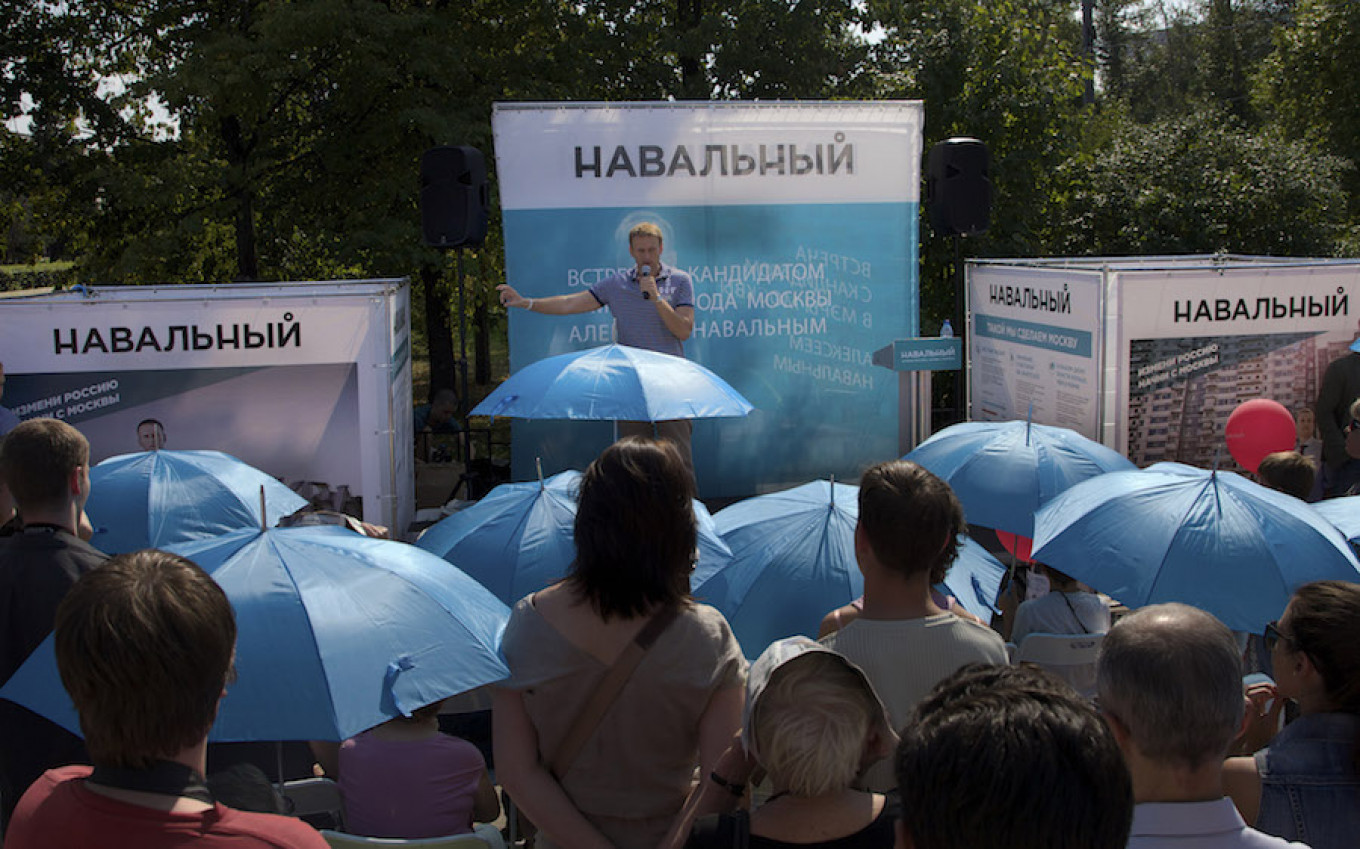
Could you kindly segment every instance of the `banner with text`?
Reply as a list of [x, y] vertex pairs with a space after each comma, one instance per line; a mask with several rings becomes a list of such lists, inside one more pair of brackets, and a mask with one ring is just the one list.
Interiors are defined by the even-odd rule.
[[1241, 471], [1228, 454], [1224, 437], [1227, 418], [1240, 403], [1257, 398], [1272, 399], [1297, 412], [1314, 404], [1326, 366], [1337, 357], [1350, 355], [1347, 348], [1356, 338], [1358, 312], [1348, 298], [1360, 292], [1360, 264], [1270, 265], [1263, 263], [1222, 268], [1117, 272], [1115, 282], [1122, 300], [1119, 341], [1122, 363], [1117, 376], [1118, 408], [1124, 412], [1118, 448], [1139, 465], [1168, 460]]
[[[695, 422], [694, 449], [699, 486], [704, 496], [739, 496], [828, 477], [854, 480], [864, 465], [897, 455], [897, 376], [871, 365], [873, 350], [918, 332], [917, 232], [923, 111], [919, 102], [809, 103], [497, 104], [493, 118], [509, 283], [527, 297], [579, 292], [616, 271], [632, 268], [626, 233], [641, 221], [655, 222], [664, 234], [663, 261], [693, 275], [696, 325], [685, 354], [725, 378], [757, 407], [749, 417]], [[611, 343], [614, 325], [608, 311], [558, 318], [510, 310], [511, 371], [547, 356]], [[582, 468], [611, 440], [611, 425], [568, 422], [517, 422], [514, 429], [514, 477], [531, 478], [536, 457], [549, 469]]]
[[968, 267], [971, 331], [969, 335], [970, 401], [971, 419], [982, 421], [1033, 420], [1041, 423], [1067, 427], [1093, 439], [1099, 439], [1100, 347], [1100, 313], [1104, 276], [1099, 271], [1031, 268], [975, 263]]
[[158, 423], [167, 449], [206, 449], [226, 452], [287, 483], [312, 501], [357, 514], [402, 533], [414, 515], [410, 382], [409, 289], [404, 280], [261, 284], [99, 287], [89, 291], [0, 299], [0, 359], [7, 377], [2, 403], [22, 419], [58, 418], [78, 428], [89, 440], [93, 462], [140, 450], [138, 426], [148, 419]]

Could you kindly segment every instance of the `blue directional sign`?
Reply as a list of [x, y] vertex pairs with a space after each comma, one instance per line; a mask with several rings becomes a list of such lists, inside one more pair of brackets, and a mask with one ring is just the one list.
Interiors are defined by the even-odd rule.
[[[874, 356], [874, 363], [898, 371], [935, 371], [960, 369], [962, 361], [962, 344], [960, 339], [951, 337], [920, 337], [895, 340], [889, 348], [880, 349]], [[892, 357], [884, 356], [890, 352]]]

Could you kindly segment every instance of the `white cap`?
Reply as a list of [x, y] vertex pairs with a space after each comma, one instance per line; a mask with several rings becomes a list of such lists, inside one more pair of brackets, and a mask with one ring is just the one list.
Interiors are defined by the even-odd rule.
[[824, 653], [840, 660], [855, 673], [878, 706], [880, 713], [877, 730], [880, 740], [890, 741], [894, 747], [898, 738], [885, 707], [863, 670], [839, 653], [804, 636], [793, 636], [774, 642], [761, 654], [751, 666], [748, 673], [746, 697], [742, 720], [742, 742], [745, 749], [759, 761], [760, 757], [756, 749], [753, 721], [756, 703], [768, 686], [776, 670], [799, 657], [814, 653]]

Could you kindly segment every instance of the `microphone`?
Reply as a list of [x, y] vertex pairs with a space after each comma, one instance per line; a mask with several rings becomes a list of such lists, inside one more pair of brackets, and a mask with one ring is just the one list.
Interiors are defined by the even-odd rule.
[[[646, 277], [651, 275], [651, 267], [648, 263], [641, 266], [640, 277]], [[650, 293], [645, 291], [642, 292], [644, 299], [650, 299]]]

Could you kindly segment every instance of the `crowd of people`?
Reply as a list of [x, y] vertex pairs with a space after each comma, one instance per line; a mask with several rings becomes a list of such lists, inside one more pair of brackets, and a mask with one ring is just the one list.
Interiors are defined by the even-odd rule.
[[[1347, 846], [1360, 831], [1360, 585], [1333, 581], [1304, 584], [1262, 636], [1274, 679], [1245, 687], [1240, 640], [1210, 614], [1178, 603], [1148, 606], [1112, 619], [1106, 601], [1054, 568], [1040, 568], [1051, 591], [1020, 606], [1009, 636], [1047, 630], [1103, 636], [1090, 699], [1041, 667], [1011, 664], [1003, 636], [934, 591], [957, 554], [965, 513], [948, 485], [919, 465], [898, 459], [869, 467], [860, 482], [855, 554], [865, 582], [863, 599], [829, 613], [819, 642], [797, 636], [743, 651], [721, 613], [689, 595], [696, 548], [693, 478], [685, 454], [669, 441], [629, 436], [604, 450], [582, 477], [575, 526], [576, 559], [567, 578], [518, 601], [501, 644], [511, 675], [493, 688], [491, 763], [522, 833], [541, 847], [972, 847]], [[264, 780], [266, 803], [252, 805], [207, 774], [207, 737], [220, 700], [233, 681], [235, 623], [227, 597], [197, 565], [177, 555], [149, 550], [108, 558], [81, 539], [90, 449], [76, 428], [39, 418], [15, 426], [0, 444], [0, 475], [18, 510], [0, 539], [0, 684], [54, 628], [58, 669], [78, 713], [83, 739], [9, 701], [0, 701], [0, 803], [10, 848], [112, 846], [322, 847], [327, 843], [309, 824], [285, 815]], [[326, 750], [317, 767], [339, 781], [350, 832], [405, 839], [466, 832], [503, 814], [487, 759], [475, 745], [440, 732], [438, 701]]]

